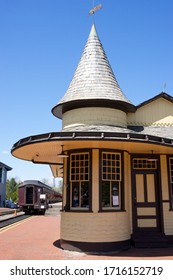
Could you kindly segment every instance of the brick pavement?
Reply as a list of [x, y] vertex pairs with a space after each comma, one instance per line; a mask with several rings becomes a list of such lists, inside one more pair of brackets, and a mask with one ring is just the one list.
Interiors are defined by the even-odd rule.
[[157, 248], [153, 249], [146, 249], [132, 248], [126, 251], [119, 252], [115, 252], [108, 254], [102, 255], [73, 252], [63, 250], [59, 248], [60, 228], [60, 215], [58, 216], [33, 216], [28, 219], [10, 227], [4, 230], [0, 230], [0, 247], [1, 249], [0, 260], [68, 260], [117, 260], [150, 259], [154, 259], [173, 260], [173, 248], [167, 248], [161, 249]]

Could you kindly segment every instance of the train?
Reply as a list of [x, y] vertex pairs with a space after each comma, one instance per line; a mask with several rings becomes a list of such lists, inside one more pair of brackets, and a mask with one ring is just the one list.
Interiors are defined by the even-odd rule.
[[44, 215], [50, 204], [63, 201], [62, 200], [62, 194], [53, 190], [51, 187], [39, 181], [33, 180], [27, 180], [19, 184], [18, 193], [18, 204], [21, 210], [27, 214], [42, 214]]

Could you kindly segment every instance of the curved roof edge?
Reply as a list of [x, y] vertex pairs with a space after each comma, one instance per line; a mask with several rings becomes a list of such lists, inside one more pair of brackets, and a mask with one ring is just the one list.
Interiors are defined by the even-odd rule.
[[24, 146], [36, 143], [50, 142], [55, 141], [60, 141], [81, 140], [93, 140], [108, 141], [110, 140], [115, 141], [136, 142], [147, 143], [145, 144], [150, 143], [158, 145], [167, 146], [173, 148], [173, 139], [161, 137], [160, 136], [150, 135], [138, 133], [129, 129], [125, 131], [123, 128], [118, 128], [118, 132], [110, 131], [112, 132], [102, 130], [96, 131], [80, 131], [53, 132], [44, 134], [29, 136], [31, 137], [24, 138], [20, 140], [14, 144], [11, 150], [12, 155], [14, 151]]
[[88, 99], [86, 103], [86, 100], [80, 100], [70, 101], [66, 103], [57, 105], [52, 108], [52, 110], [51, 110], [53, 115], [61, 119], [62, 118], [62, 114], [70, 110], [77, 109], [77, 108], [98, 107], [109, 108], [118, 109], [127, 113], [132, 112], [130, 113], [134, 113], [136, 111], [136, 107], [133, 104], [125, 102], [126, 101], [121, 101], [105, 99]]
[[50, 186], [47, 185], [40, 181], [36, 180], [27, 180], [23, 181], [23, 182], [19, 184], [19, 188], [24, 186], [27, 185], [33, 185], [46, 188], [46, 189], [53, 190]]

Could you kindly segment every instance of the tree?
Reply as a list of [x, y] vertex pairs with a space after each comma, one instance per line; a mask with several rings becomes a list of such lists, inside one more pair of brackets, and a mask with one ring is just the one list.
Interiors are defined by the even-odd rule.
[[6, 185], [6, 199], [9, 200], [11, 199], [12, 201], [17, 202], [18, 200], [18, 189], [19, 183], [16, 182], [15, 178], [10, 178], [12, 179], [8, 179]]

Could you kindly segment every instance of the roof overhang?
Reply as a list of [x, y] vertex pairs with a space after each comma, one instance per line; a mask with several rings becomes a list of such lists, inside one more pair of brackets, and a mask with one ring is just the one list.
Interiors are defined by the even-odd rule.
[[12, 168], [1, 162], [0, 163], [0, 167], [4, 167], [7, 171], [11, 171], [12, 169]]
[[96, 107], [111, 108], [121, 110], [127, 113], [136, 111], [136, 107], [132, 104], [121, 100], [103, 99], [87, 99], [87, 103], [85, 99], [77, 99], [79, 100], [74, 100], [58, 104], [52, 108], [52, 114], [57, 117], [61, 119], [62, 119], [62, 115], [66, 112], [73, 109], [91, 107]]
[[50, 165], [52, 172], [55, 177], [63, 177], [63, 169], [64, 159], [58, 156], [62, 150], [62, 144], [64, 152], [68, 154], [68, 151], [77, 149], [94, 148], [98, 148], [122, 150], [132, 154], [137, 153], [144, 153], [148, 154], [154, 151], [154, 154], [173, 154], [173, 140], [165, 138], [161, 138], [156, 136], [144, 135], [133, 133], [93, 132], [83, 132], [55, 132], [32, 136], [22, 139], [16, 143], [14, 145], [11, 151], [12, 155], [20, 159], [21, 159], [33, 162], [35, 164], [46, 164]]
[[163, 98], [168, 101], [172, 103], [173, 103], [173, 97], [170, 95], [164, 92], [161, 92], [161, 93], [155, 96], [154, 97], [147, 100], [141, 103], [136, 107], [137, 109], [144, 106], [145, 105], [146, 105], [154, 101], [155, 101], [160, 98]]

